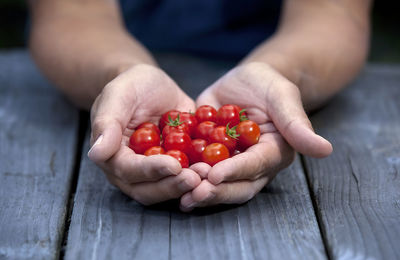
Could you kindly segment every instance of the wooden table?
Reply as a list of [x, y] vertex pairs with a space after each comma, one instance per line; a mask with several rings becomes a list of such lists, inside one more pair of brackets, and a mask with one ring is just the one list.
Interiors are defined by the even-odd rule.
[[[293, 165], [279, 174], [277, 178], [252, 200], [244, 205], [215, 207], [186, 214], [179, 212], [176, 201], [150, 207], [143, 207], [108, 184], [102, 172], [85, 156], [89, 148], [87, 114], [77, 110], [40, 75], [25, 50], [0, 52], [0, 259], [273, 259], [400, 259], [400, 66], [368, 65], [353, 84], [312, 117], [313, 124], [318, 132], [333, 142], [335, 152], [328, 158], [319, 160], [298, 156]], [[234, 64], [224, 61], [215, 61], [171, 54], [159, 55], [160, 64], [190, 95], [195, 96], [205, 87], [229, 69]]]

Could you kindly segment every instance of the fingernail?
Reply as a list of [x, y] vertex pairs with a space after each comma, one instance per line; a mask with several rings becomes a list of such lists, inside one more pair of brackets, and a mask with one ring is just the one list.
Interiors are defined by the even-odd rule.
[[197, 204], [198, 203], [194, 201], [191, 196], [189, 196], [184, 198], [183, 198], [181, 202], [181, 205], [186, 209], [190, 208], [194, 208]]
[[177, 173], [172, 171], [170, 168], [164, 167], [166, 168], [164, 168], [161, 170], [163, 175], [165, 176], [176, 175], [177, 175]]
[[215, 194], [210, 192], [210, 194], [202, 201], [206, 202], [213, 199], [216, 195]]
[[177, 185], [179, 190], [184, 191], [186, 191], [193, 188], [186, 180], [182, 180], [182, 181], [177, 184], [179, 185]]
[[90, 157], [90, 154], [93, 149], [96, 145], [100, 144], [103, 138], [103, 135], [100, 135], [92, 146], [88, 152], [88, 157]]

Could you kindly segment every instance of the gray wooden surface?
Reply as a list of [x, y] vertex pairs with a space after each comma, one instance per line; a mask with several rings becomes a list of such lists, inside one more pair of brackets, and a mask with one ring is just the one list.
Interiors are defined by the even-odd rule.
[[[84, 156], [82, 163], [67, 244], [66, 259], [211, 259], [257, 259], [265, 257], [275, 259], [297, 259], [299, 255], [312, 259], [325, 259], [326, 255], [314, 213], [303, 171], [298, 160], [293, 166], [281, 173], [273, 183], [249, 203], [240, 206], [216, 208], [196, 211], [190, 214], [180, 213], [176, 203], [172, 202], [152, 207], [143, 207], [134, 202], [108, 183], [101, 171]], [[88, 137], [83, 151], [88, 151]]]
[[320, 160], [306, 158], [306, 165], [318, 211], [321, 218], [323, 230], [326, 236], [328, 252], [332, 259], [400, 259], [400, 126], [400, 67], [369, 66], [354, 84], [338, 96], [326, 107], [313, 117], [314, 125], [318, 132], [327, 137], [333, 142], [335, 152], [328, 159]]
[[57, 257], [63, 235], [67, 201], [75, 155], [76, 136], [78, 121], [78, 114], [40, 75], [25, 52], [12, 52], [10, 53], [0, 53], [0, 259], [49, 259]]
[[299, 259], [299, 255], [304, 259], [326, 259], [326, 254], [310, 198], [305, 177], [298, 159], [291, 167], [281, 172], [272, 183], [252, 200], [244, 205], [228, 208], [224, 210], [219, 209], [215, 212], [207, 210], [202, 211], [198, 214], [183, 214], [176, 212], [171, 215], [171, 259]]
[[[108, 183], [99, 169], [87, 159], [88, 139], [84, 142], [82, 154], [77, 153], [81, 147], [77, 143], [82, 134], [78, 134], [78, 112], [54, 89], [41, 77], [25, 51], [0, 52], [0, 259], [53, 259], [57, 258], [78, 259], [240, 259], [400, 259], [400, 179], [398, 175], [400, 168], [400, 66], [368, 65], [356, 82], [311, 117], [317, 131], [333, 142], [335, 151], [331, 157], [321, 160], [299, 157], [290, 168], [280, 173], [272, 183], [248, 203], [238, 206], [221, 206], [185, 214], [178, 211], [176, 200], [151, 207], [143, 207], [130, 199]], [[211, 62], [207, 60], [171, 54], [158, 55], [158, 62], [193, 98], [232, 66], [232, 62], [219, 61]], [[68, 200], [72, 195], [72, 216], [67, 212]], [[62, 238], [68, 238], [64, 255]], [[80, 167], [74, 160], [82, 156]], [[77, 184], [72, 179], [79, 174]]]

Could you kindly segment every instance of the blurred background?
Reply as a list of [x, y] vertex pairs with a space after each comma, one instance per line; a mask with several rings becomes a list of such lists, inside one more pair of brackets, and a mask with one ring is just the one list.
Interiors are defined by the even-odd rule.
[[[379, 1], [375, 0], [372, 17], [372, 30], [371, 49], [369, 59], [370, 62], [380, 62], [395, 63], [400, 62], [400, 20], [396, 1]], [[0, 50], [25, 47], [26, 45], [25, 30], [28, 12], [26, 4], [26, 0], [0, 0]]]

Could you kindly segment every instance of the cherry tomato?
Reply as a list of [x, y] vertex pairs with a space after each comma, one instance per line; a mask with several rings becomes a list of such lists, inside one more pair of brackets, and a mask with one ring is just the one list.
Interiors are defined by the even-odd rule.
[[208, 142], [206, 140], [202, 139], [194, 139], [190, 142], [192, 143], [192, 148], [189, 154], [188, 155], [190, 162], [190, 164], [192, 164], [203, 161], [202, 160], [202, 153], [207, 145], [208, 145]]
[[190, 153], [191, 147], [191, 139], [189, 135], [185, 133], [181, 132], [173, 132], [166, 136], [164, 140], [163, 145], [164, 147], [167, 151], [172, 150], [179, 150], [186, 154]]
[[229, 122], [229, 124], [231, 127], [235, 126], [240, 123], [240, 117], [239, 113], [234, 105], [227, 104], [219, 108], [217, 115], [217, 124], [221, 126], [226, 126]]
[[165, 139], [167, 135], [168, 135], [173, 132], [183, 132], [189, 134], [189, 128], [187, 124], [185, 123], [181, 123], [181, 124], [176, 126], [170, 125], [167, 124], [163, 129], [162, 133], [162, 137]]
[[189, 134], [190, 136], [194, 136], [195, 130], [198, 123], [197, 119], [196, 118], [192, 113], [186, 112], [182, 112], [180, 115], [180, 120], [185, 123], [186, 123], [189, 129]]
[[236, 140], [238, 136], [235, 129], [234, 128], [230, 129], [229, 126], [223, 127], [225, 126], [217, 126], [211, 133], [209, 137], [210, 144], [211, 143], [220, 143], [225, 145], [228, 149], [231, 155], [232, 154], [233, 154], [237, 144], [237, 140]]
[[158, 133], [148, 128], [141, 128], [137, 130], [131, 135], [129, 142], [129, 147], [139, 154], [143, 154], [146, 150], [154, 146], [159, 146], [160, 144], [160, 137]]
[[172, 118], [170, 119], [175, 120], [180, 113], [180, 111], [176, 110], [170, 110], [162, 115], [159, 121], [159, 129], [162, 131], [167, 123], [169, 122], [169, 118]]
[[196, 130], [194, 136], [195, 138], [200, 139], [208, 140], [211, 133], [217, 125], [215, 122], [209, 121], [206, 121], [199, 123], [196, 128]]
[[144, 155], [148, 156], [153, 155], [165, 154], [165, 150], [160, 146], [154, 146], [148, 149], [144, 152]]
[[206, 147], [202, 154], [202, 161], [212, 166], [219, 162], [228, 158], [229, 158], [229, 152], [228, 148], [224, 145], [219, 143], [212, 143]]
[[137, 130], [141, 128], [147, 128], [151, 129], [159, 134], [160, 134], [160, 130], [157, 125], [153, 124], [155, 123], [147, 122], [145, 122], [143, 123], [138, 126], [137, 126], [135, 130]]
[[240, 123], [239, 124], [236, 129], [237, 133], [241, 136], [238, 137], [238, 143], [241, 148], [241, 149], [245, 149], [257, 143], [258, 143], [260, 136], [260, 129], [258, 125], [253, 121], [249, 120], [247, 120]]
[[242, 109], [240, 106], [232, 104], [233, 108], [234, 107], [238, 113], [243, 110]]
[[170, 150], [165, 153], [165, 154], [173, 157], [179, 161], [181, 165], [182, 168], [188, 168], [189, 166], [189, 160], [186, 154], [179, 150]]
[[198, 122], [199, 123], [206, 121], [209, 121], [216, 122], [217, 116], [216, 118], [217, 112], [217, 111], [214, 107], [207, 105], [202, 105], [204, 106], [200, 106], [196, 111], [195, 115]]
[[239, 114], [240, 120], [240, 122], [247, 120], [248, 120], [247, 114], [245, 109], [243, 109], [237, 105], [232, 105], [235, 107]]

